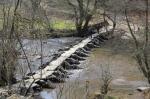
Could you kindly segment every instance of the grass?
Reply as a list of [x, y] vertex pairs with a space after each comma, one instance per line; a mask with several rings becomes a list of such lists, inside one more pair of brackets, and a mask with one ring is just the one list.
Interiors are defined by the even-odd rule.
[[53, 29], [57, 29], [56, 30], [58, 29], [61, 30], [65, 29], [68, 30], [66, 29], [70, 30], [74, 30], [75, 28], [75, 24], [73, 22], [66, 20], [54, 20], [51, 25]]
[[[50, 25], [52, 29], [57, 30], [53, 32], [55, 33], [49, 32], [51, 33], [45, 33], [48, 35], [51, 37], [51, 36], [53, 37], [57, 36], [55, 37], [59, 36], [57, 37], [66, 36], [70, 36], [74, 35], [74, 31], [76, 27], [75, 26], [74, 22], [70, 20], [65, 20], [56, 18], [52, 18], [50, 22]], [[35, 30], [36, 29], [44, 30], [48, 28], [47, 23], [46, 25], [43, 21], [39, 20], [40, 21], [36, 21], [34, 25], [35, 26]], [[18, 30], [20, 30], [24, 31], [29, 29], [30, 23], [24, 22], [19, 22], [19, 26]], [[1, 18], [0, 21], [0, 31], [2, 28], [3, 21]], [[27, 35], [29, 34], [24, 34]]]
[[[75, 26], [74, 22], [73, 22], [69, 20], [53, 19], [52, 20], [52, 21], [50, 25], [54, 30], [74, 30], [75, 28]], [[35, 25], [36, 28], [39, 29], [44, 29], [46, 26], [46, 24], [42, 22], [36, 22]], [[1, 18], [0, 21], [0, 29], [2, 29], [3, 20]], [[21, 22], [20, 24], [22, 24]], [[25, 24], [24, 22], [23, 24]], [[29, 24], [28, 23], [28, 25], [29, 25]]]

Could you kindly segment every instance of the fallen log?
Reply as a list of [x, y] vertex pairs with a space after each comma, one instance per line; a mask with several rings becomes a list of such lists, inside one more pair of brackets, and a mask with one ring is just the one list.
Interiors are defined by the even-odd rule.
[[63, 73], [62, 72], [58, 70], [59, 71], [56, 71], [52, 74], [58, 77], [65, 78], [69, 78], [69, 76], [67, 74]]

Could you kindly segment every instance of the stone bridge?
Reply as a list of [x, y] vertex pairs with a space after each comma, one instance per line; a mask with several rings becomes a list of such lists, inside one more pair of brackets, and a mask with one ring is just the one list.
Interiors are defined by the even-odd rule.
[[[23, 89], [28, 90], [25, 92], [28, 92], [30, 90], [35, 91], [39, 91], [43, 88], [55, 88], [54, 84], [52, 83], [56, 83], [65, 82], [65, 79], [69, 77], [69, 72], [66, 70], [75, 69], [82, 69], [78, 66], [80, 63], [80, 61], [84, 61], [90, 52], [92, 48], [96, 48], [100, 47], [102, 43], [106, 40], [108, 40], [108, 36], [110, 36], [106, 32], [104, 28], [102, 28], [101, 31], [101, 33], [97, 34], [99, 33], [94, 34], [91, 36], [83, 40], [79, 43], [75, 45], [70, 48], [62, 50], [62, 54], [58, 55], [58, 57], [49, 63], [40, 67], [35, 73], [31, 73], [29, 74], [25, 77], [23, 82], [25, 82], [21, 85]], [[110, 26], [108, 26], [108, 29], [109, 31], [113, 28]]]
[[[61, 49], [61, 54], [56, 56], [54, 60], [40, 67], [36, 72], [27, 74], [25, 78], [21, 81], [20, 81], [16, 84], [13, 85], [13, 87], [18, 88], [20, 88], [20, 93], [22, 93], [24, 95], [31, 91], [35, 92], [40, 91], [44, 88], [55, 88], [54, 82], [55, 83], [65, 82], [65, 79], [69, 77], [70, 73], [69, 74], [68, 70], [75, 69], [83, 69], [78, 66], [80, 63], [80, 61], [82, 61], [86, 60], [86, 57], [88, 57], [90, 53], [91, 49], [100, 47], [101, 45], [104, 41], [109, 39], [109, 34], [106, 30], [105, 28], [102, 28], [100, 33], [96, 33], [86, 38], [77, 44], [67, 49]], [[108, 26], [107, 28], [107, 31], [111, 31], [112, 30], [112, 26]], [[2, 88], [2, 90], [0, 93], [6, 92], [6, 90], [3, 90]]]

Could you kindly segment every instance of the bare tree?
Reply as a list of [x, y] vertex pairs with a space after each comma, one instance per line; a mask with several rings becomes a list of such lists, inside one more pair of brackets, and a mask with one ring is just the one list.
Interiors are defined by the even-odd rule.
[[[104, 96], [105, 98], [105, 94], [106, 96], [109, 90], [109, 86], [112, 80], [112, 75], [109, 68], [109, 65], [105, 67], [105, 68], [101, 66], [102, 73], [101, 77], [102, 83], [101, 88], [101, 92]], [[106, 67], [107, 67], [107, 68], [106, 69]]]
[[[71, 0], [66, 0], [67, 2], [73, 10], [74, 14], [76, 29], [78, 34], [76, 35], [81, 36], [83, 36], [86, 31], [87, 31], [88, 25], [90, 21], [92, 18], [92, 17], [95, 13], [97, 9], [98, 0], [90, 1], [92, 0], [85, 0], [87, 1], [81, 0], [76, 0], [77, 4], [76, 6], [73, 2], [69, 1]], [[93, 8], [91, 9], [90, 7], [93, 2]]]
[[[116, 29], [117, 21], [117, 15], [121, 13], [122, 13], [122, 4], [123, 6], [122, 1], [118, 0], [99, 0], [100, 8], [101, 9], [103, 9], [103, 13], [100, 15], [103, 15], [103, 19], [105, 22], [106, 18], [109, 19], [110, 22], [112, 22], [112, 25], [113, 27], [111, 31], [109, 31], [108, 35], [109, 33], [110, 37], [112, 37], [115, 29]], [[106, 29], [107, 31], [107, 26]]]
[[[15, 71], [18, 64], [17, 64], [19, 52], [18, 48], [18, 44], [21, 49], [22, 50], [27, 62], [28, 66], [29, 69], [32, 74], [32, 72], [30, 67], [30, 63], [23, 47], [22, 42], [20, 38], [19, 29], [20, 16], [18, 11], [20, 3], [21, 0], [17, 0], [18, 1], [14, 2], [16, 4], [14, 5], [13, 6], [13, 2], [8, 2], [6, 1], [5, 5], [3, 7], [3, 20], [4, 18], [3, 25], [3, 29], [1, 33], [0, 50], [2, 56], [0, 58], [1, 58], [0, 67], [0, 77], [1, 81], [4, 81], [5, 85], [8, 85], [10, 89], [12, 83], [16, 82], [15, 81]], [[15, 10], [10, 11], [11, 7], [15, 8], [13, 9]], [[11, 5], [12, 6], [7, 6], [6, 3], [10, 3], [7, 5]], [[11, 15], [12, 17], [9, 16]]]
[[1, 68], [0, 75], [1, 73], [0, 78], [3, 82], [4, 81], [5, 84], [8, 85], [9, 89], [10, 89], [12, 83], [16, 82], [15, 81], [14, 73], [15, 67], [17, 64], [17, 56], [18, 54], [16, 49], [17, 45], [17, 41], [15, 35], [16, 26], [15, 28], [16, 15], [20, 0], [18, 0], [15, 5], [15, 7], [13, 13], [12, 19], [9, 17], [10, 13], [10, 7], [9, 5], [8, 7], [6, 3], [10, 3], [8, 5], [10, 4], [11, 5], [12, 2], [5, 1], [4, 5], [3, 6], [3, 20], [4, 18], [3, 25], [3, 29], [1, 35], [1, 42], [0, 40], [1, 45], [1, 49], [0, 49], [2, 54], [1, 58], [1, 62], [0, 63], [1, 63], [0, 68]]
[[148, 21], [149, 13], [148, 15], [149, 11], [149, 1], [147, 0], [143, 1], [145, 2], [145, 23], [144, 36], [144, 40], [143, 42], [139, 42], [134, 31], [131, 27], [131, 26], [128, 14], [128, 9], [126, 6], [125, 13], [126, 21], [130, 32], [135, 43], [135, 47], [136, 53], [135, 55], [137, 63], [138, 61], [139, 68], [142, 72], [143, 74], [147, 79], [150, 85], [150, 60], [148, 59], [150, 59], [149, 55], [150, 57], [149, 53], [150, 54], [148, 50], [149, 50], [149, 45], [150, 47], [149, 40], [149, 34]]
[[41, 2], [41, 0], [31, 0], [32, 10], [32, 18], [31, 29], [34, 30], [35, 30], [35, 25], [34, 27], [35, 24], [36, 16], [38, 12], [39, 6]]
[[41, 4], [41, 0], [29, 0], [31, 1], [32, 11], [31, 13], [32, 17], [31, 28], [34, 32], [36, 29], [35, 28], [36, 22], [40, 20], [40, 21], [44, 22], [47, 26], [46, 28], [48, 31], [49, 32], [53, 31], [52, 30], [50, 23], [50, 21], [47, 15], [47, 13], [45, 9], [39, 4]]

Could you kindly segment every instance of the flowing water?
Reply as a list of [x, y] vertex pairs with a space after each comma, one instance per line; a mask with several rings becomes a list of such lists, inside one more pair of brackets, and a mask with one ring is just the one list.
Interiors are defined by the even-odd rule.
[[[125, 46], [121, 46], [120, 43], [124, 44], [121, 41], [111, 40], [103, 44], [101, 48], [93, 49], [93, 50], [87, 60], [83, 62], [81, 62], [80, 67], [81, 67], [85, 68], [80, 70], [75, 70], [69, 71], [74, 73], [75, 74], [71, 75], [69, 79], [66, 79], [66, 83], [61, 84], [57, 84], [57, 85], [56, 89], [52, 90], [48, 89], [44, 89], [42, 92], [35, 96], [36, 99], [86, 99], [94, 94], [96, 93], [94, 92], [99, 92], [102, 81], [101, 76], [102, 78], [102, 70], [108, 70], [112, 77], [111, 88], [109, 93], [116, 96], [121, 97], [127, 97], [125, 98], [120, 98], [122, 99], [136, 99], [136, 97], [134, 98], [132, 96], [134, 93], [137, 87], [143, 86], [147, 85], [146, 81], [141, 73], [137, 67], [137, 63], [136, 62], [132, 56], [133, 55], [132, 51], [125, 50], [130, 46], [123, 45]], [[120, 46], [120, 49], [124, 48], [124, 50], [121, 50], [117, 51], [116, 46]]]
[[[65, 83], [56, 84], [56, 88], [52, 90], [53, 89], [45, 89], [41, 92], [40, 93], [36, 93], [34, 97], [36, 99], [86, 99], [94, 94], [100, 90], [102, 82], [102, 70], [106, 70], [110, 72], [110, 74], [112, 77], [111, 88], [109, 93], [116, 96], [123, 97], [128, 97], [123, 99], [137, 99], [135, 98], [131, 98], [132, 95], [136, 89], [138, 87], [147, 85], [146, 81], [141, 73], [137, 67], [137, 64], [133, 57], [132, 43], [129, 41], [124, 41], [120, 39], [112, 39], [108, 41], [106, 41], [103, 45], [102, 43], [101, 48], [99, 48], [93, 49], [89, 56], [85, 61], [79, 63], [82, 63], [78, 66], [84, 68], [79, 70], [74, 70], [68, 71], [73, 73], [66, 81]], [[43, 63], [45, 63], [51, 60], [53, 56], [53, 54], [57, 54], [59, 49], [64, 49], [62, 48], [68, 47], [77, 43], [82, 39], [80, 38], [74, 38], [70, 37], [68, 38], [60, 38], [54, 39], [42, 40], [43, 44]], [[36, 71], [41, 64], [41, 59], [40, 57], [41, 53], [40, 40], [32, 40], [24, 39], [23, 42], [24, 48], [29, 60], [31, 67], [32, 71]], [[29, 71], [26, 60], [24, 58], [23, 54], [21, 54], [18, 63], [19, 61], [19, 66], [21, 65], [23, 71], [27, 73]], [[20, 67], [19, 67], [17, 71], [17, 75], [18, 79], [21, 78], [22, 72]]]
[[[43, 58], [42, 56], [42, 64], [46, 64], [45, 63], [50, 61], [53, 58], [54, 54], [57, 54], [59, 49], [62, 49], [68, 47], [77, 43], [81, 40], [81, 38], [69, 37], [65, 37], [63, 38], [59, 38], [42, 40], [42, 50], [43, 48], [42, 54]], [[40, 65], [41, 67], [41, 41], [39, 40], [35, 40], [23, 39], [22, 41], [23, 47], [28, 58], [30, 65], [31, 69], [33, 72], [37, 70]], [[24, 56], [23, 52], [22, 52], [18, 60], [19, 65], [17, 69], [17, 73], [16, 77], [19, 79], [21, 79], [21, 77], [22, 73], [26, 73], [30, 72], [28, 66], [27, 62]]]

